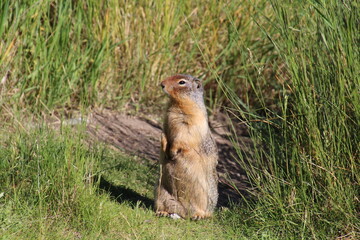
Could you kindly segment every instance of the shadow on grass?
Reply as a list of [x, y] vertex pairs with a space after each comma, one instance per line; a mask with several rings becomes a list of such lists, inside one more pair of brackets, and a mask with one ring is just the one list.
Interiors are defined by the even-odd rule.
[[[96, 177], [94, 182], [98, 182], [98, 187], [100, 191], [107, 192], [110, 196], [110, 197], [120, 203], [124, 203], [125, 202], [130, 203], [131, 207], [141, 206], [148, 209], [153, 209], [154, 201], [147, 197], [145, 197], [134, 191], [124, 186], [116, 186], [111, 183], [101, 176], [100, 178]], [[239, 195], [227, 190], [230, 188], [226, 184], [219, 182], [219, 199], [217, 207], [230, 207], [231, 205], [240, 201]], [[241, 191], [245, 196], [246, 192]]]
[[104, 178], [101, 176], [99, 180], [99, 177], [95, 177], [94, 182], [98, 182], [99, 183], [98, 187], [100, 191], [103, 191], [108, 192], [111, 197], [112, 198], [118, 202], [121, 203], [127, 202], [128, 204], [129, 202], [132, 207], [138, 206], [142, 206], [148, 209], [152, 209], [153, 205], [153, 200], [143, 196], [136, 192], [124, 186], [116, 186], [109, 182]]

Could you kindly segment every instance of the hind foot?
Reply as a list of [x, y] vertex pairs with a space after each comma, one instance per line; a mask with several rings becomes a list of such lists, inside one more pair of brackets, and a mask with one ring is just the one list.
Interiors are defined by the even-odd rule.
[[211, 214], [202, 212], [203, 213], [195, 213], [191, 218], [191, 220], [195, 220], [195, 221], [208, 218], [211, 217]]

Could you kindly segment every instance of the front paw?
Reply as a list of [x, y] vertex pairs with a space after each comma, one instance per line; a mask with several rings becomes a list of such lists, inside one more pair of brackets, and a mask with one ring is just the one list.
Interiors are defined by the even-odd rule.
[[161, 133], [161, 148], [163, 152], [166, 152], [167, 145], [167, 141], [166, 137], [164, 133]]

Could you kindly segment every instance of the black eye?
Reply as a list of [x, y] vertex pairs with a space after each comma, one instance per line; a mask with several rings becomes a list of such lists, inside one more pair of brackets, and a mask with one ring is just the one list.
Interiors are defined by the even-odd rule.
[[182, 80], [180, 81], [179, 82], [180, 85], [184, 85], [186, 82]]

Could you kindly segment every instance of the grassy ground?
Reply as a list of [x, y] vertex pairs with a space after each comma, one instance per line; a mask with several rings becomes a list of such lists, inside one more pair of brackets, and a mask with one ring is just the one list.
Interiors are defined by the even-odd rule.
[[[108, 148], [97, 143], [90, 146], [86, 142], [86, 137], [81, 126], [77, 129], [65, 127], [59, 131], [40, 126], [40, 128], [13, 132], [2, 143], [0, 150], [1, 163], [0, 186], [1, 192], [0, 205], [2, 210], [0, 216], [1, 227], [0, 231], [2, 239], [99, 239], [228, 239], [244, 237], [249, 234], [247, 229], [237, 228], [239, 218], [231, 219], [229, 209], [218, 211], [213, 219], [196, 222], [183, 220], [175, 220], [164, 218], [157, 218], [154, 214], [151, 203], [153, 196], [152, 192], [156, 175], [157, 169], [146, 160], [128, 156]], [[261, 232], [259, 239], [265, 233]]]
[[[2, 191], [1, 202], [1, 233], [2, 239], [13, 239], [18, 238], [27, 239], [40, 238], [47, 239], [51, 238], [68, 239], [78, 238], [127, 239], [162, 238], [176, 239], [180, 236], [184, 237], [204, 235], [214, 239], [218, 234], [220, 226], [213, 221], [209, 221], [193, 225], [187, 221], [171, 221], [167, 219], [159, 219], [155, 217], [150, 207], [128, 200], [127, 196], [117, 195], [113, 188], [129, 188], [141, 195], [151, 197], [155, 173], [153, 169], [135, 158], [110, 151], [102, 146], [89, 148], [85, 142], [84, 135], [71, 134], [71, 129], [64, 128], [61, 135], [45, 128], [15, 133], [4, 142], [5, 146], [1, 146], [1, 187]], [[115, 198], [111, 198], [108, 189], [112, 190]]]
[[[360, 186], [359, 156], [360, 96], [359, 4], [355, 1], [304, 1], [300, 2], [276, 1], [181, 1], [137, 1], [125, 4], [117, 1], [13, 1], [5, 0], [0, 2], [0, 112], [1, 116], [0, 149], [0, 213], [1, 235], [4, 239], [21, 238], [156, 238], [203, 238], [214, 239], [259, 238], [280, 239], [289, 238], [318, 239], [342, 237], [359, 238]], [[254, 146], [254, 156], [242, 156], [239, 150], [239, 162], [246, 169], [255, 190], [253, 199], [244, 200], [242, 205], [218, 211], [212, 220], [199, 222], [177, 221], [155, 218], [149, 208], [156, 168], [143, 160], [112, 151], [103, 146], [86, 144], [84, 129], [78, 129], [78, 135], [66, 127], [57, 132], [47, 128], [45, 124], [35, 125], [40, 115], [54, 113], [66, 118], [70, 109], [79, 109], [86, 112], [91, 107], [104, 106], [114, 108], [156, 113], [163, 107], [164, 99], [157, 86], [161, 78], [181, 71], [204, 78], [209, 110], [221, 108], [249, 127]], [[143, 204], [134, 202], [132, 196], [142, 197]], [[127, 192], [127, 196], [118, 197], [117, 192]], [[253, 162], [245, 162], [250, 157]]]

